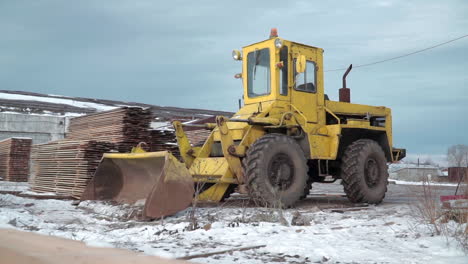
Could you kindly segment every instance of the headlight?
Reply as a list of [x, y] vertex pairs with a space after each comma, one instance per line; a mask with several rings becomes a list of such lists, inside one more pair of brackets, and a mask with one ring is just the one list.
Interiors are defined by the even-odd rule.
[[242, 60], [242, 55], [240, 51], [238, 50], [233, 50], [232, 52], [232, 56], [234, 60]]
[[274, 44], [275, 42], [275, 45], [278, 49], [282, 47], [283, 43], [282, 39], [278, 38], [276, 38]]

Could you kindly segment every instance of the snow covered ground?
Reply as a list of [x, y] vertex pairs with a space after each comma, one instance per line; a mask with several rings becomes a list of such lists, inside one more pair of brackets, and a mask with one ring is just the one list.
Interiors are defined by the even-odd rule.
[[[442, 236], [434, 236], [425, 224], [420, 223], [413, 214], [412, 201], [403, 185], [389, 185], [389, 191], [385, 202], [378, 206], [352, 205], [344, 198], [339, 185], [314, 184], [312, 194], [295, 208], [281, 211], [253, 207], [244, 197], [236, 196], [217, 206], [203, 206], [195, 209], [194, 217], [190, 217], [192, 209], [188, 209], [174, 216], [161, 220], [149, 222], [133, 220], [133, 207], [126, 205], [115, 205], [105, 202], [83, 202], [76, 206], [66, 200], [39, 200], [20, 197], [9, 194], [0, 194], [0, 227], [20, 229], [82, 241], [90, 245], [97, 246], [125, 248], [148, 254], [174, 258], [251, 246], [264, 246], [254, 249], [191, 259], [198, 263], [397, 263], [468, 263], [468, 258], [455, 242]], [[0, 182], [1, 190], [8, 189], [6, 182]], [[452, 192], [452, 187], [444, 187], [443, 191]], [[197, 229], [190, 228], [196, 222]]]
[[29, 187], [29, 184], [26, 182], [16, 182], [0, 181], [0, 191], [11, 191], [20, 192], [27, 191]]

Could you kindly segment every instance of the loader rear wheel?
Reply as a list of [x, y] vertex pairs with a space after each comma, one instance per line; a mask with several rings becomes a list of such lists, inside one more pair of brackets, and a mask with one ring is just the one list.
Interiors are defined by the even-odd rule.
[[363, 203], [378, 204], [384, 199], [387, 188], [388, 180], [387, 161], [384, 152], [378, 143], [369, 139], [360, 139], [348, 146], [343, 157], [341, 167], [341, 177], [345, 192], [350, 201], [356, 203]]
[[269, 134], [257, 140], [248, 150], [245, 160], [245, 174], [250, 197], [258, 204], [263, 206], [278, 207], [290, 207], [303, 196], [307, 183], [308, 176], [307, 173], [308, 168], [304, 154], [302, 150], [295, 140], [290, 137], [280, 134]]

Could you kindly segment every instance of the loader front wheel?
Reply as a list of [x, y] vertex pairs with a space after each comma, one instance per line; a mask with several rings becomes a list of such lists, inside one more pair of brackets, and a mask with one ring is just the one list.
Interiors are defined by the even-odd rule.
[[369, 139], [360, 139], [348, 146], [344, 154], [341, 166], [341, 177], [345, 192], [349, 200], [354, 203], [363, 203], [378, 204], [384, 199], [387, 188], [388, 180], [387, 161], [384, 152], [378, 143]]
[[295, 140], [285, 135], [279, 134], [268, 134], [257, 140], [248, 150], [245, 160], [245, 174], [250, 197], [259, 205], [273, 207], [290, 207], [302, 196], [307, 185], [308, 174], [307, 173], [308, 168], [304, 154], [302, 150]]

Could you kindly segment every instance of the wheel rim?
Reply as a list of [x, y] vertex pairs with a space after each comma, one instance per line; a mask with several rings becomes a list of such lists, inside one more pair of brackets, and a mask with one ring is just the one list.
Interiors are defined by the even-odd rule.
[[368, 158], [365, 164], [364, 172], [366, 183], [369, 188], [375, 187], [377, 184], [379, 179], [379, 175], [380, 173], [378, 164], [376, 160], [372, 158]]
[[276, 187], [280, 190], [286, 190], [292, 185], [294, 177], [294, 168], [293, 163], [289, 156], [283, 153], [279, 153], [274, 155], [270, 161], [268, 168], [268, 177], [271, 184]]

